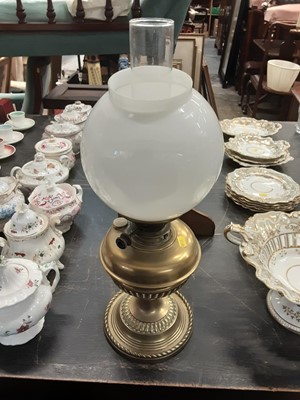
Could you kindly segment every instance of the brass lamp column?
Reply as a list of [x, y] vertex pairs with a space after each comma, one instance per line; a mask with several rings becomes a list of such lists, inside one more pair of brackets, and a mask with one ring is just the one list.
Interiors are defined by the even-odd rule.
[[114, 220], [113, 225], [104, 238], [100, 247], [100, 258], [105, 269], [114, 281], [122, 290], [115, 295], [106, 308], [104, 328], [107, 339], [116, 350], [126, 356], [133, 359], [158, 360], [167, 358], [180, 351], [190, 338], [192, 330], [192, 311], [186, 299], [177, 291], [195, 270], [199, 264], [201, 253], [199, 244], [193, 233], [187, 225], [179, 219], [169, 222], [154, 224], [132, 221], [121, 217]]

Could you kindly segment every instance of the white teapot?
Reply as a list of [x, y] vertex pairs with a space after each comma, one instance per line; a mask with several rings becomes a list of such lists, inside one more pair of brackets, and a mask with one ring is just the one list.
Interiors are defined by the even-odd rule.
[[17, 205], [24, 200], [24, 196], [22, 192], [18, 188], [20, 185], [17, 179], [13, 177], [9, 176], [0, 177], [0, 231], [2, 231], [5, 224], [14, 213]]
[[[60, 279], [60, 274], [55, 263], [50, 263], [42, 269], [33, 260], [14, 258], [5, 258], [0, 256], [0, 343], [4, 345], [18, 345], [23, 344], [34, 338], [40, 332], [43, 327], [45, 316], [50, 306], [52, 299], [52, 295]], [[56, 271], [52, 286], [47, 278], [48, 273], [52, 270]]]
[[55, 183], [59, 183], [63, 182], [67, 180], [69, 176], [69, 171], [68, 167], [62, 164], [59, 161], [51, 159], [47, 159], [43, 153], [37, 152], [34, 157], [34, 160], [27, 163], [22, 167], [16, 166], [12, 168], [10, 175], [17, 178], [24, 189], [30, 192], [38, 185], [46, 181], [44, 179], [50, 180]]
[[0, 238], [0, 245], [3, 249], [2, 253], [5, 257], [29, 259], [41, 266], [50, 262], [56, 262], [59, 269], [64, 269], [63, 264], [59, 261], [65, 249], [65, 241], [61, 231], [55, 227], [60, 221], [56, 218], [50, 218], [45, 214], [31, 210], [24, 202], [17, 206], [16, 211], [8, 222], [4, 226], [3, 232], [6, 238]]
[[71, 185], [67, 183], [55, 184], [49, 181], [47, 184], [39, 185], [33, 190], [28, 199], [30, 208], [38, 212], [44, 212], [50, 217], [56, 217], [61, 221], [57, 226], [58, 229], [64, 233], [69, 230], [76, 216], [80, 211], [81, 208], [83, 191], [81, 185]]
[[59, 138], [52, 135], [48, 138], [44, 139], [40, 141], [35, 144], [35, 148], [36, 152], [40, 152], [44, 154], [46, 158], [53, 159], [60, 161], [61, 163], [69, 168], [69, 170], [74, 167], [76, 159], [75, 154], [73, 150], [72, 143], [69, 139], [65, 138]]

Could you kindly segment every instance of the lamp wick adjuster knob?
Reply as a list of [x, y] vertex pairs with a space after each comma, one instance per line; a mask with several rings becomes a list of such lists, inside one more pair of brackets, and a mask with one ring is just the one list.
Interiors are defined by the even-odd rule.
[[[126, 249], [126, 247], [131, 245], [130, 233], [124, 232], [122, 232], [118, 238], [117, 236], [116, 242], [117, 246], [122, 250]], [[114, 219], [113, 224], [114, 229], [121, 231], [126, 231], [130, 230], [130, 226], [128, 226], [128, 221], [126, 218], [122, 217], [117, 217], [119, 218]]]
[[127, 247], [131, 245], [131, 240], [129, 235], [125, 233], [123, 233], [116, 239], [116, 243], [118, 247], [122, 250], [126, 249]]

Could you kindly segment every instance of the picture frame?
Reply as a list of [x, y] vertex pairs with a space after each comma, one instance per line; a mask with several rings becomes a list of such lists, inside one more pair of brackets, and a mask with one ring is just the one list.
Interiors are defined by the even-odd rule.
[[0, 93], [7, 93], [9, 92], [10, 84], [11, 63], [11, 58], [7, 57], [0, 57]]
[[203, 57], [205, 35], [201, 33], [182, 33], [178, 36], [174, 56], [174, 60], [181, 61], [181, 69], [189, 75], [190, 75], [193, 81], [193, 87], [198, 91], [200, 91], [201, 83], [201, 76]]
[[178, 69], [182, 70], [182, 60], [178, 59], [173, 59], [173, 62], [172, 67]]
[[240, 46], [240, 39], [242, 36], [242, 25], [248, 9], [248, 1], [240, 0], [233, 0], [232, 5], [228, 26], [224, 48], [221, 57], [219, 69], [218, 73], [222, 83], [223, 89], [234, 83]]

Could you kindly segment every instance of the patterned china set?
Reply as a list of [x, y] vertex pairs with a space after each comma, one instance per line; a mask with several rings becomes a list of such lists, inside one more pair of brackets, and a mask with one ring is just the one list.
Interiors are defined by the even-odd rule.
[[[0, 259], [0, 343], [4, 345], [17, 345], [26, 343], [37, 335], [43, 327], [45, 316], [51, 303], [53, 293], [60, 279], [60, 271], [64, 266], [60, 260], [65, 248], [65, 242], [63, 234], [70, 229], [75, 218], [81, 210], [83, 192], [81, 186], [68, 184], [69, 171], [75, 166], [76, 154], [80, 153], [80, 141], [84, 123], [92, 107], [79, 102], [66, 106], [60, 115], [56, 116], [54, 121], [46, 127], [41, 140], [34, 145], [36, 153], [33, 160], [28, 162], [22, 166], [13, 166], [9, 176], [0, 177], [0, 230], [3, 234], [0, 238], [0, 245], [2, 249]], [[11, 127], [11, 132], [2, 128], [4, 132], [8, 132], [6, 139], [14, 137], [17, 127], [7, 124], [2, 124]], [[47, 277], [51, 270], [55, 271], [54, 278], [51, 283]], [[23, 122], [29, 123], [23, 115]], [[1, 142], [0, 144], [0, 159], [1, 157]]]
[[299, 188], [299, 184], [286, 174], [280, 173], [269, 167], [276, 166], [286, 163], [294, 159], [289, 152], [290, 144], [284, 140], [273, 140], [270, 136], [275, 134], [282, 128], [281, 124], [275, 122], [245, 117], [231, 119], [226, 119], [220, 122], [223, 132], [229, 136], [229, 140], [224, 143], [224, 150], [226, 155], [242, 167], [235, 170], [227, 175], [225, 191], [226, 195], [237, 204], [247, 209], [257, 212], [263, 212], [272, 210], [291, 211], [300, 203]]
[[266, 301], [269, 312], [278, 323], [295, 333], [300, 334], [300, 211], [293, 211], [300, 203], [300, 185], [289, 176], [279, 172], [269, 167], [277, 166], [293, 160], [289, 152], [290, 144], [283, 140], [276, 141], [269, 137], [278, 132], [281, 127], [279, 123], [242, 117], [220, 121], [223, 132], [230, 137], [224, 145], [225, 154], [232, 160], [242, 166], [229, 173], [226, 177], [225, 192], [228, 198], [243, 208], [256, 212], [243, 226], [232, 222], [224, 228], [224, 234], [227, 240], [238, 246], [241, 256], [247, 263], [255, 268], [256, 277], [264, 283], [269, 289]]

